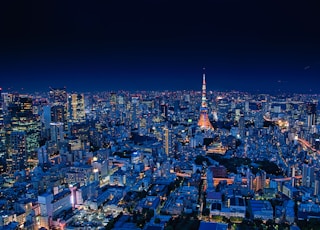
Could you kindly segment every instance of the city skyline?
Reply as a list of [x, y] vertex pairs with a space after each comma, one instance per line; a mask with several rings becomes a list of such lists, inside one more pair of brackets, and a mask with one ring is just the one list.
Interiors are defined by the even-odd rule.
[[[295, 226], [299, 229], [309, 229], [319, 223], [305, 220], [320, 216], [319, 191], [319, 161], [320, 147], [318, 95], [287, 95], [286, 99], [281, 95], [258, 95], [234, 91], [221, 94], [210, 94], [207, 106], [206, 79], [203, 74], [202, 83], [202, 94], [191, 92], [163, 92], [117, 93], [111, 92], [86, 94], [68, 93], [65, 88], [51, 89], [49, 93], [35, 96], [16, 93], [5, 93], [1, 94], [0, 121], [0, 186], [1, 196], [0, 229], [8, 229], [12, 227], [43, 229], [62, 229], [72, 227], [94, 227], [109, 228], [126, 225], [133, 229], [146, 229], [150, 226], [179, 226], [185, 215], [192, 215], [193, 220], [186, 229], [204, 229], [203, 225], [221, 225], [226, 229], [230, 220], [230, 229], [236, 230], [255, 225], [255, 229], [272, 225], [276, 228]], [[122, 215], [128, 222], [122, 222]]]
[[167, 230], [174, 229], [195, 230], [218, 229], [230, 230], [253, 229], [318, 229], [320, 217], [320, 32], [318, 6], [311, 2], [303, 3], [268, 1], [206, 0], [195, 2], [160, 0], [141, 0], [135, 1], [113, 0], [99, 2], [80, 1], [24, 2], [8, 1], [0, 4], [0, 229], [98, 229]]
[[47, 91], [49, 87], [66, 87], [71, 91], [146, 90], [201, 90], [198, 86], [203, 67], [206, 67], [208, 90], [234, 90], [270, 93], [278, 92], [319, 93], [317, 86], [320, 82], [320, 60], [318, 56], [320, 49], [320, 34], [317, 23], [320, 19], [314, 3], [289, 4], [271, 2], [267, 5], [262, 3], [229, 1], [205, 1], [199, 4], [173, 3], [167, 1], [117, 2], [90, 4], [80, 1], [76, 3], [34, 4], [23, 3], [19, 9], [12, 4], [3, 5], [1, 17], [2, 35], [0, 39], [0, 88], [19, 91], [23, 88], [26, 92]]

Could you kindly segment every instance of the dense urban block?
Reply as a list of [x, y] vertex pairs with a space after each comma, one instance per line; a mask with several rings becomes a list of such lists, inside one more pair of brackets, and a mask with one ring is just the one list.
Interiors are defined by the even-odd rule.
[[188, 229], [297, 229], [315, 226], [320, 215], [319, 193], [320, 189], [319, 163], [320, 145], [318, 110], [318, 94], [253, 94], [237, 91], [207, 91], [206, 78], [204, 73], [202, 87], [199, 83], [199, 91], [167, 91], [68, 92], [67, 88], [50, 88], [46, 93], [23, 94], [16, 92], [1, 92], [0, 121], [1, 166], [0, 187], [0, 229], [176, 229], [182, 226]]

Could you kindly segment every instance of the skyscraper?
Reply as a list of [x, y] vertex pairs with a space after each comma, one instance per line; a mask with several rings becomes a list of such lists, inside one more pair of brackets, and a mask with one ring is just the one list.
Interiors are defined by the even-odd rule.
[[68, 108], [69, 118], [69, 122], [74, 123], [80, 123], [85, 121], [85, 111], [84, 98], [84, 94], [79, 94], [75, 93], [77, 94], [71, 94], [68, 98]]
[[318, 171], [315, 175], [314, 186], [314, 193], [312, 193], [316, 196], [318, 196], [320, 192], [320, 175]]
[[50, 123], [51, 140], [52, 141], [55, 143], [62, 142], [64, 140], [63, 123], [59, 122], [55, 122], [57, 123]]
[[171, 153], [172, 155], [173, 147], [172, 132], [170, 128], [166, 127], [164, 129], [164, 140], [163, 144], [166, 155], [169, 156]]
[[67, 94], [65, 86], [64, 88], [50, 88], [49, 94], [50, 102], [54, 105], [66, 105], [67, 101]]
[[66, 131], [68, 130], [67, 119], [67, 94], [65, 86], [64, 88], [50, 88], [49, 96], [52, 107], [51, 108], [51, 121], [54, 122], [60, 122], [64, 123], [64, 131]]
[[110, 104], [112, 105], [116, 105], [117, 103], [117, 94], [113, 92], [110, 94]]
[[40, 130], [40, 116], [33, 114], [32, 105], [33, 103], [32, 98], [26, 95], [15, 95], [12, 101], [8, 107], [8, 112], [6, 120], [6, 127], [5, 129], [7, 153], [7, 162], [8, 170], [12, 172], [15, 170], [19, 170], [27, 168], [26, 160], [32, 159], [36, 159], [37, 157], [36, 151], [39, 146]]
[[304, 164], [302, 170], [302, 186], [311, 187], [314, 182], [314, 167], [306, 164]]
[[202, 101], [200, 109], [200, 115], [198, 123], [198, 126], [203, 130], [213, 130], [213, 127], [209, 120], [208, 113], [206, 93], [206, 85], [205, 74], [203, 74], [202, 94]]
[[5, 160], [6, 156], [6, 152], [5, 143], [6, 143], [5, 138], [5, 132], [4, 115], [4, 110], [3, 112], [4, 103], [2, 94], [2, 90], [0, 87], [0, 172], [3, 172], [4, 170]]
[[307, 103], [306, 107], [307, 113], [307, 126], [310, 127], [316, 125], [316, 119], [317, 113], [316, 115], [317, 108], [317, 104], [315, 103]]
[[51, 107], [50, 105], [46, 105], [42, 107], [41, 122], [42, 120], [42, 137], [49, 139], [50, 135], [50, 131], [51, 115]]

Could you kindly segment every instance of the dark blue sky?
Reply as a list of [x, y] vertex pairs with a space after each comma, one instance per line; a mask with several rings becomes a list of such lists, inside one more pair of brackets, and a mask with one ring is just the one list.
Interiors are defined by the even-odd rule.
[[300, 3], [269, 1], [248, 1], [214, 0], [189, 3], [184, 1], [124, 1], [118, 0], [102, 2], [91, 1], [23, 2], [19, 4], [1, 3], [0, 8], [1, 33], [0, 44], [0, 86], [5, 89], [12, 88], [20, 91], [21, 87], [30, 92], [38, 90], [47, 91], [49, 86], [66, 86], [70, 90], [89, 91], [100, 90], [155, 90], [201, 89], [201, 80], [202, 68], [206, 67], [208, 90], [243, 90], [269, 92], [278, 90], [296, 92], [320, 92], [320, 35], [318, 23], [320, 19], [315, 2]]

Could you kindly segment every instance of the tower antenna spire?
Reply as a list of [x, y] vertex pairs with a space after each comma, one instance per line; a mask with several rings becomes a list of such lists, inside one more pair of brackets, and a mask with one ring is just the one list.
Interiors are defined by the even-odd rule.
[[202, 100], [200, 110], [200, 117], [198, 123], [198, 127], [199, 125], [201, 129], [213, 129], [213, 127], [209, 120], [208, 115], [207, 101], [206, 94], [206, 85], [205, 72], [205, 68], [203, 68], [203, 74], [202, 91]]

